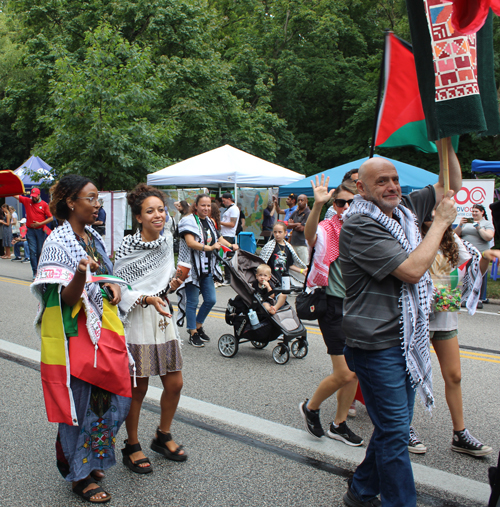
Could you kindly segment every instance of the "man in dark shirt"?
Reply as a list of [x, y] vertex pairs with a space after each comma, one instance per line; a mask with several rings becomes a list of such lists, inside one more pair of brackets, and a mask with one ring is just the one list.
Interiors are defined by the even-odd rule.
[[297, 203], [297, 210], [290, 216], [288, 224], [288, 228], [293, 230], [290, 242], [299, 257], [307, 267], [309, 260], [308, 251], [304, 234], [304, 228], [311, 210], [308, 206], [308, 200], [306, 195], [302, 194], [298, 196]]
[[[416, 503], [416, 491], [408, 452], [409, 430], [413, 412], [415, 374], [423, 370], [430, 374], [430, 361], [428, 329], [428, 285], [420, 281], [433, 262], [445, 230], [454, 220], [456, 213], [451, 191], [444, 197], [443, 177], [441, 173], [438, 183], [402, 198], [397, 171], [392, 163], [382, 158], [371, 158], [360, 167], [357, 185], [360, 196], [356, 196], [340, 234], [340, 259], [343, 278], [346, 286], [344, 305], [343, 330], [346, 335], [345, 355], [348, 366], [357, 375], [374, 429], [364, 460], [357, 469], [344, 497], [344, 503], [352, 507], [381, 505], [376, 496], [380, 493], [383, 507], [414, 507]], [[448, 151], [450, 163], [450, 188], [456, 192], [461, 188], [461, 169], [451, 145]], [[430, 212], [438, 202], [433, 226], [419, 244], [417, 226], [414, 221], [415, 215], [419, 225]], [[410, 339], [423, 359], [424, 367], [410, 362], [416, 352], [408, 352], [404, 346]], [[427, 402], [432, 404], [432, 388], [429, 375], [421, 378], [418, 387], [428, 394]], [[420, 313], [411, 315], [407, 301], [414, 303], [413, 310], [418, 309]]]

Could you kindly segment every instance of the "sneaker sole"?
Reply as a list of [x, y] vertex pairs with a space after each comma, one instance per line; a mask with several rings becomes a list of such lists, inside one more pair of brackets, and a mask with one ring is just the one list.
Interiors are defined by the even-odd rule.
[[312, 436], [316, 438], [317, 439], [321, 439], [324, 435], [324, 434], [320, 436], [314, 434], [310, 429], [307, 423], [307, 419], [303, 408], [305, 403], [306, 402], [303, 402], [299, 404], [299, 410], [303, 418], [306, 431]]
[[329, 430], [328, 429], [327, 435], [331, 438], [342, 442], [350, 446], [361, 446], [364, 442], [362, 439], [361, 442], [357, 443], [350, 442], [350, 441], [338, 434], [334, 433]]
[[200, 348], [204, 347], [204, 346], [203, 342], [202, 344], [195, 344], [190, 341], [188, 341], [189, 344], [196, 348]]
[[408, 450], [410, 453], [417, 454], [424, 454], [427, 452], [427, 448], [425, 447], [419, 449], [419, 448], [412, 447], [408, 446]]
[[486, 449], [477, 450], [477, 451], [466, 449], [452, 445], [451, 449], [456, 452], [470, 455], [476, 457], [480, 457], [488, 455], [492, 453], [493, 449], [491, 448], [486, 446]]

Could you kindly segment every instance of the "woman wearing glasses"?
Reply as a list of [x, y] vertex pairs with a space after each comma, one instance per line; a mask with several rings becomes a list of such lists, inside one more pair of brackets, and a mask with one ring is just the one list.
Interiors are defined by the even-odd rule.
[[104, 471], [115, 464], [114, 448], [118, 430], [128, 414], [131, 394], [128, 356], [123, 327], [117, 313], [117, 305], [122, 297], [119, 286], [113, 283], [92, 283], [87, 280], [87, 274], [108, 276], [113, 274], [113, 268], [100, 237], [91, 227], [97, 217], [99, 207], [97, 187], [87, 178], [75, 175], [65, 175], [53, 188], [50, 211], [64, 223], [53, 231], [46, 240], [42, 249], [36, 278], [31, 289], [41, 304], [36, 322], [41, 334], [41, 375], [47, 413], [49, 421], [59, 423], [56, 445], [57, 466], [66, 481], [72, 482], [73, 492], [90, 503], [107, 503], [112, 497], [96, 483], [104, 478]]
[[[307, 286], [322, 286], [326, 288], [328, 310], [318, 321], [333, 367], [333, 373], [322, 380], [311, 399], [307, 399], [299, 405], [308, 433], [320, 439], [324, 434], [319, 415], [320, 406], [322, 402], [337, 392], [337, 412], [328, 432], [328, 436], [352, 446], [360, 446], [363, 442], [362, 438], [353, 433], [347, 426], [346, 421], [349, 409], [356, 393], [357, 383], [356, 375], [347, 367], [343, 352], [345, 341], [345, 336], [342, 330], [342, 308], [345, 295], [345, 287], [342, 277], [339, 258], [339, 235], [342, 225], [342, 215], [349, 207], [357, 191], [353, 182], [345, 181], [334, 190], [328, 191], [329, 178], [325, 179], [323, 174], [320, 182], [316, 179], [316, 184], [312, 183], [314, 194], [314, 205], [306, 223], [304, 231], [309, 247], [314, 247], [313, 261], [307, 281]], [[333, 204], [336, 214], [332, 218], [318, 223], [322, 207], [333, 197]]]

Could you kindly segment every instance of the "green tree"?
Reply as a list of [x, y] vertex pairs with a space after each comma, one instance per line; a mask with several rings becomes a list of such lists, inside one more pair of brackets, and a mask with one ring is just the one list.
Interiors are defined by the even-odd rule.
[[126, 41], [106, 24], [86, 34], [87, 49], [82, 62], [66, 52], [55, 61], [54, 77], [50, 83], [50, 93], [54, 106], [53, 112], [44, 116], [43, 120], [51, 130], [51, 134], [39, 144], [39, 151], [61, 174], [69, 172], [83, 174], [94, 180], [100, 189], [130, 188], [139, 181], [144, 181], [148, 172], [158, 169], [167, 161], [157, 154], [165, 149], [172, 137], [173, 125], [157, 117], [154, 108], [162, 83], [154, 76], [148, 48], [142, 50]]

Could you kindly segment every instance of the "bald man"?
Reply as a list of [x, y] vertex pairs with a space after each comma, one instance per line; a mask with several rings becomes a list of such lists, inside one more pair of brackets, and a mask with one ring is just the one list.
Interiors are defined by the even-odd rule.
[[[451, 192], [444, 197], [442, 166], [438, 183], [402, 197], [397, 170], [391, 162], [382, 158], [371, 158], [359, 168], [358, 194], [346, 215], [340, 235], [340, 263], [346, 290], [343, 313], [343, 330], [346, 336], [345, 358], [348, 366], [357, 375], [374, 429], [364, 460], [358, 467], [344, 497], [344, 504], [352, 506], [416, 507], [416, 492], [408, 451], [409, 431], [414, 405], [414, 384], [428, 407], [433, 404], [429, 342], [428, 317], [432, 293], [432, 285], [428, 271], [437, 253], [444, 232], [457, 215]], [[460, 164], [449, 142], [450, 188], [456, 192], [462, 185]], [[426, 216], [430, 214], [437, 203], [435, 219], [425, 238], [421, 241], [419, 228]]]
[[307, 267], [309, 260], [308, 250], [306, 243], [304, 232], [304, 228], [311, 210], [308, 206], [308, 197], [304, 194], [300, 194], [297, 199], [297, 210], [290, 216], [287, 227], [293, 231], [291, 236], [290, 243], [301, 260]]

